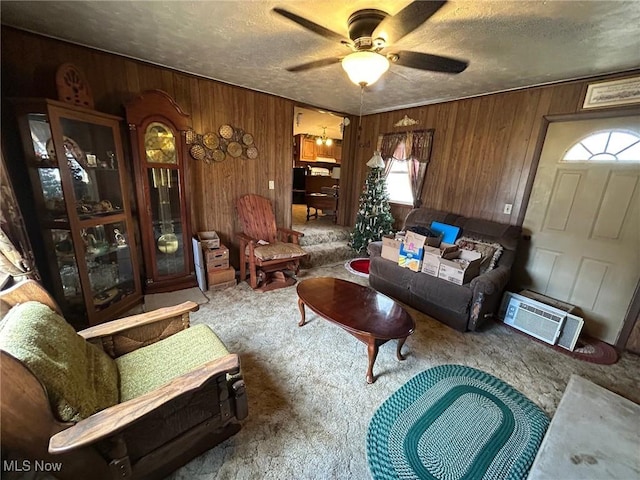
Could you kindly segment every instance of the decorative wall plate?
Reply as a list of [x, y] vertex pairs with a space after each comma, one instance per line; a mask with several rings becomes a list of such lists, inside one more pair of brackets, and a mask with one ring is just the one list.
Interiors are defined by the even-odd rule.
[[222, 125], [219, 130], [219, 133], [222, 138], [227, 139], [231, 139], [233, 136], [234, 130], [232, 129], [234, 128], [229, 125]]
[[190, 144], [196, 143], [197, 137], [197, 133], [193, 130], [186, 130], [185, 133], [185, 141], [187, 145], [192, 145]]
[[205, 133], [203, 136], [203, 140], [204, 146], [212, 150], [214, 150], [218, 147], [220, 142], [218, 137], [215, 133], [209, 132], [210, 133]]
[[252, 135], [248, 133], [245, 133], [242, 137], [242, 141], [244, 144], [245, 145], [252, 145], [254, 140]]
[[252, 146], [247, 148], [246, 153], [247, 158], [252, 159], [253, 159], [257, 158], [258, 154], [258, 152], [257, 148]]
[[217, 149], [213, 151], [213, 155], [212, 155], [214, 163], [215, 162], [220, 162], [224, 161], [226, 157], [225, 153], [221, 150], [219, 149]]
[[201, 160], [205, 159], [206, 154], [205, 150], [203, 146], [198, 144], [193, 144], [190, 149], [190, 153], [193, 158], [197, 160]]
[[237, 142], [230, 142], [227, 147], [227, 153], [231, 156], [235, 158], [236, 158], [242, 155], [243, 150], [241, 145]]

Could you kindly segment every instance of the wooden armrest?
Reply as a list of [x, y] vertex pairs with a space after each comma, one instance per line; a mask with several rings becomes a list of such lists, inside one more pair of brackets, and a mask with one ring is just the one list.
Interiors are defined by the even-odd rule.
[[207, 380], [222, 374], [239, 372], [240, 362], [237, 354], [229, 354], [216, 360], [207, 363], [192, 371], [174, 379], [169, 383], [153, 391], [123, 403], [105, 409], [83, 420], [51, 437], [49, 444], [49, 452], [53, 454], [65, 453], [88, 445], [118, 433], [151, 412], [186, 392], [200, 388]]
[[175, 306], [161, 308], [152, 311], [123, 318], [111, 321], [79, 331], [78, 334], [87, 340], [115, 334], [136, 327], [175, 317], [179, 317], [185, 313], [199, 310], [198, 304], [192, 301], [187, 301]]
[[256, 243], [258, 241], [251, 237], [241, 232], [237, 232], [237, 237], [241, 240], [245, 241], [248, 244], [252, 243]]
[[53, 310], [62, 316], [62, 312], [54, 299], [44, 288], [41, 284], [33, 280], [26, 280], [26, 281], [18, 283], [5, 290], [0, 293], [0, 299], [12, 307], [18, 304], [30, 301], [37, 301], [48, 306]]

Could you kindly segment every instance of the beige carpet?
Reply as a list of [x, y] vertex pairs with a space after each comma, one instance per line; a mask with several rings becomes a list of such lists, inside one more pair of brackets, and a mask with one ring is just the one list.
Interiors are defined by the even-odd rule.
[[169, 292], [145, 295], [144, 298], [144, 311], [147, 312], [163, 307], [176, 305], [186, 301], [193, 301], [201, 305], [207, 303], [209, 300], [197, 286], [192, 288]]
[[[374, 371], [378, 378], [372, 386], [365, 383], [367, 356], [365, 346], [345, 331], [307, 310], [307, 325], [298, 328], [299, 313], [295, 286], [265, 293], [253, 292], [245, 282], [233, 288], [218, 292], [207, 292], [210, 301], [192, 315], [193, 323], [207, 323], [214, 329], [230, 350], [240, 355], [249, 401], [249, 415], [238, 434], [192, 461], [169, 477], [175, 480], [235, 479], [369, 479], [365, 441], [369, 420], [383, 401], [412, 377], [428, 368], [445, 363], [461, 364], [481, 369], [510, 383], [551, 415], [555, 412], [571, 374], [575, 373], [640, 404], [640, 357], [625, 352], [617, 364], [609, 366], [591, 364], [566, 356], [513, 331], [501, 324], [491, 322], [483, 332], [462, 334], [410, 308], [418, 327], [403, 347], [408, 359], [400, 363], [395, 356], [395, 341], [381, 346]], [[348, 273], [342, 263], [301, 272], [300, 279], [316, 276], [334, 276], [366, 285], [368, 279]]]
[[[368, 424], [375, 410], [396, 390], [418, 373], [440, 364], [461, 364], [481, 369], [506, 381], [532, 400], [551, 416], [556, 410], [570, 377], [574, 373], [640, 404], [640, 357], [626, 352], [615, 365], [596, 365], [570, 357], [532, 340], [501, 324], [492, 322], [480, 333], [460, 333], [410, 308], [417, 324], [416, 332], [408, 339], [403, 349], [408, 359], [401, 363], [395, 359], [395, 341], [382, 345], [375, 365], [376, 383], [368, 386], [365, 381], [367, 358], [365, 346], [341, 329], [307, 310], [307, 325], [297, 327], [300, 316], [295, 286], [265, 293], [255, 292], [244, 282], [234, 287], [220, 292], [206, 292], [210, 300], [192, 315], [192, 324], [208, 323], [232, 352], [240, 354], [249, 403], [249, 415], [238, 434], [193, 460], [168, 477], [173, 480], [235, 480], [370, 479], [365, 442]], [[367, 279], [350, 274], [341, 263], [300, 272], [300, 279], [319, 276], [332, 276], [367, 285]], [[23, 479], [52, 479], [51, 475], [30, 473], [18, 475]]]

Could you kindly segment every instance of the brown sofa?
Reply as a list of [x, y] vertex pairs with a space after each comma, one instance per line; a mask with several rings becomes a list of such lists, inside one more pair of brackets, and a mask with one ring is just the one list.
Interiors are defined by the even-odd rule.
[[373, 288], [429, 315], [447, 325], [459, 331], [476, 330], [480, 328], [486, 318], [497, 311], [504, 290], [509, 280], [518, 242], [521, 235], [521, 227], [475, 218], [469, 218], [447, 212], [426, 208], [412, 209], [406, 217], [403, 228], [407, 229], [413, 226], [429, 227], [435, 221], [460, 227], [462, 236], [499, 244], [504, 248], [494, 268], [474, 278], [468, 283], [460, 285], [420, 272], [415, 272], [399, 266], [394, 262], [381, 257], [382, 242], [373, 242], [369, 244], [368, 251], [371, 259], [369, 277], [369, 283]]

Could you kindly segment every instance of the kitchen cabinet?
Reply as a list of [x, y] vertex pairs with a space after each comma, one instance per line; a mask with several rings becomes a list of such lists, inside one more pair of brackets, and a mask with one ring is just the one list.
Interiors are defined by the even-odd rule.
[[332, 159], [334, 154], [333, 153], [333, 141], [331, 145], [322, 144], [318, 145], [316, 143], [316, 160], [327, 158]]
[[342, 145], [340, 141], [334, 141], [333, 150], [333, 158], [337, 161], [335, 162], [339, 164], [341, 163], [342, 155]]
[[37, 100], [30, 99], [14, 101], [28, 173], [41, 237], [43, 257], [36, 259], [40, 272], [44, 271], [45, 285], [62, 309], [66, 319], [76, 326], [95, 325], [120, 316], [142, 301], [141, 285], [134, 227], [128, 195], [128, 174], [125, 165], [120, 133], [121, 118], [65, 103], [47, 99]]
[[300, 151], [299, 154], [299, 159], [303, 161], [315, 161], [316, 157], [316, 146], [315, 139], [304, 135], [298, 135], [298, 147]]
[[332, 145], [328, 146], [324, 144], [318, 145], [315, 136], [309, 136], [302, 134], [295, 136], [295, 160], [299, 162], [318, 162], [322, 163], [325, 159], [335, 159], [337, 162], [329, 161], [323, 162], [328, 164], [340, 163], [342, 151], [341, 141], [334, 139]]

